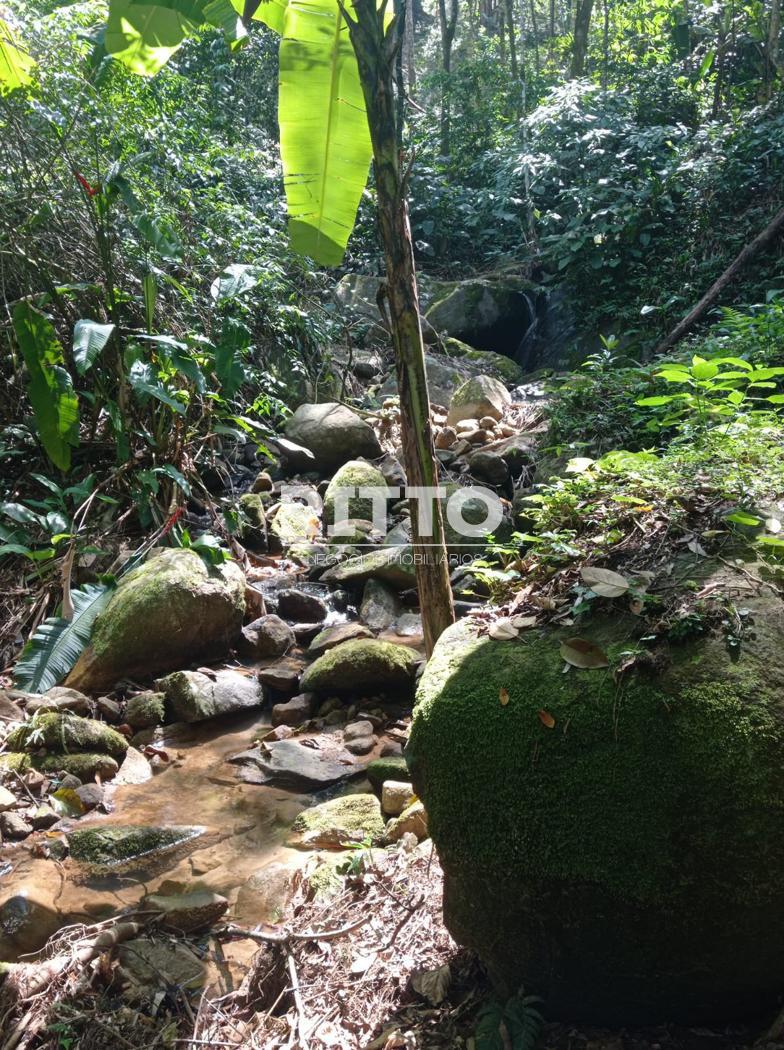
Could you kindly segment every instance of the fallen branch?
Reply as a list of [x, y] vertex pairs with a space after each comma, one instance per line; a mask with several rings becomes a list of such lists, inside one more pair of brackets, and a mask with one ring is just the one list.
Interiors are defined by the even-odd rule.
[[653, 351], [657, 355], [664, 353], [677, 343], [700, 319], [715, 302], [724, 289], [757, 253], [763, 249], [780, 231], [784, 230], [784, 207], [782, 207], [761, 233], [746, 245], [731, 264], [687, 315]]
[[369, 921], [370, 916], [368, 915], [354, 922], [336, 930], [326, 931], [307, 931], [299, 933], [285, 931], [278, 933], [266, 933], [259, 931], [250, 930], [234, 925], [228, 925], [220, 932], [220, 936], [244, 938], [271, 944], [287, 945], [293, 942], [318, 941], [331, 941], [346, 935], [357, 929]]

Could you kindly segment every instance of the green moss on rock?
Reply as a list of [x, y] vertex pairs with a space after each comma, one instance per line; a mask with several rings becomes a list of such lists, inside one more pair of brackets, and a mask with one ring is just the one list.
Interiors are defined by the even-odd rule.
[[[421, 681], [407, 755], [446, 874], [445, 916], [456, 939], [477, 949], [505, 992], [524, 986], [545, 995], [557, 1016], [645, 1021], [741, 1016], [772, 1001], [784, 981], [784, 950], [778, 932], [784, 919], [784, 891], [778, 874], [784, 862], [784, 703], [778, 652], [784, 619], [778, 603], [768, 614], [740, 663], [731, 663], [721, 638], [707, 638], [669, 653], [670, 666], [654, 675], [636, 673], [617, 684], [611, 670], [564, 671], [558, 644], [565, 634], [533, 632], [506, 643], [478, 636], [463, 622], [443, 635]], [[611, 622], [596, 621], [580, 631], [607, 651], [612, 668], [634, 644], [629, 619]], [[552, 730], [543, 723], [541, 711], [556, 719]], [[508, 704], [498, 702], [501, 688], [509, 693]]]
[[[335, 520], [335, 502], [340, 489], [357, 490], [361, 488], [370, 488], [378, 490], [379, 495], [388, 496], [388, 487], [383, 475], [377, 468], [362, 460], [351, 460], [340, 468], [330, 481], [324, 496], [324, 519], [326, 523], [333, 524]], [[373, 499], [353, 495], [348, 498], [347, 509], [341, 508], [341, 520], [350, 519], [373, 520]]]
[[10, 733], [7, 739], [8, 746], [14, 750], [36, 750], [42, 748], [61, 754], [76, 752], [90, 752], [118, 756], [124, 755], [128, 746], [127, 740], [115, 730], [101, 722], [64, 712], [46, 712], [38, 714], [30, 721], [18, 727]]
[[408, 781], [410, 774], [406, 760], [402, 754], [398, 756], [387, 756], [372, 760], [367, 766], [365, 772], [368, 779], [376, 791], [380, 793], [383, 783], [388, 780], [401, 781]]
[[23, 772], [30, 767], [30, 758], [26, 753], [20, 752], [5, 752], [0, 754], [0, 770], [18, 772]]
[[38, 771], [46, 773], [68, 773], [76, 777], [84, 783], [94, 780], [97, 774], [104, 780], [112, 779], [117, 773], [119, 769], [119, 763], [112, 757], [104, 754], [82, 753], [51, 754], [41, 757], [35, 757], [31, 759], [31, 763]]
[[71, 856], [82, 863], [96, 867], [109, 867], [172, 848], [200, 834], [203, 828], [188, 826], [171, 826], [167, 827], [145, 826], [103, 826], [78, 829], [67, 835]]
[[326, 652], [307, 668], [300, 681], [301, 692], [354, 692], [369, 688], [374, 689], [404, 689], [412, 684], [417, 659], [416, 654], [409, 648], [393, 643], [369, 639], [360, 639], [345, 642]]
[[380, 839], [386, 827], [378, 798], [371, 794], [354, 794], [339, 797], [309, 808], [300, 813], [292, 825], [291, 845], [304, 845], [313, 848], [341, 848], [348, 842]]
[[127, 704], [125, 715], [125, 720], [132, 728], [139, 729], [153, 727], [162, 723], [164, 719], [165, 707], [165, 694], [160, 692], [146, 691], [130, 698]]

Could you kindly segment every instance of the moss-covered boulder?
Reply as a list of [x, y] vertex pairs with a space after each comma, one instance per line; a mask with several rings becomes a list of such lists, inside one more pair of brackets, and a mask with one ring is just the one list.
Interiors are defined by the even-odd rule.
[[502, 273], [492, 277], [474, 278], [445, 287], [442, 294], [426, 312], [426, 319], [438, 333], [458, 339], [478, 349], [500, 352], [510, 357], [515, 357], [535, 315], [535, 294], [529, 282], [512, 274]]
[[116, 825], [112, 826], [99, 826], [77, 829], [68, 835], [70, 854], [75, 860], [95, 868], [104, 868], [122, 864], [153, 854], [169, 850], [201, 835], [205, 829], [198, 826], [154, 826]]
[[501, 379], [508, 385], [513, 386], [521, 383], [524, 375], [523, 369], [511, 358], [489, 350], [478, 350], [457, 339], [448, 337], [443, 340], [444, 353], [447, 357], [460, 358], [462, 365], [470, 364], [478, 370]]
[[96, 619], [90, 643], [79, 659], [68, 680], [69, 685], [88, 692], [111, 687], [122, 678], [145, 678], [184, 666], [195, 660], [206, 662], [224, 654], [240, 634], [245, 606], [245, 579], [240, 567], [233, 561], [210, 567], [192, 549], [162, 548], [152, 552], [144, 564], [123, 577], [107, 607]]
[[148, 690], [137, 694], [128, 700], [125, 713], [125, 720], [133, 729], [142, 729], [156, 726], [163, 722], [165, 711], [165, 693]]
[[376, 791], [380, 793], [383, 785], [387, 781], [407, 781], [411, 778], [406, 760], [403, 755], [391, 755], [372, 760], [366, 768], [365, 773], [368, 779]]
[[358, 585], [371, 578], [382, 581], [399, 590], [407, 590], [415, 587], [416, 581], [413, 554], [410, 546], [386, 546], [377, 550], [370, 550], [341, 562], [326, 571], [321, 578], [322, 582]]
[[326, 652], [307, 668], [300, 681], [301, 692], [321, 692], [354, 693], [369, 689], [401, 691], [411, 687], [417, 660], [416, 654], [405, 646], [373, 639], [361, 639], [345, 642]]
[[293, 442], [309, 450], [313, 458], [302, 458], [284, 447], [288, 460], [295, 469], [313, 469], [327, 471], [336, 469], [353, 457], [360, 456], [375, 458], [383, 454], [378, 439], [370, 425], [347, 406], [334, 402], [326, 402], [319, 404], [303, 404], [287, 420], [285, 426], [286, 436]]
[[293, 544], [310, 543], [321, 534], [321, 525], [319, 517], [313, 508], [305, 504], [291, 501], [281, 503], [270, 526], [270, 545], [275, 549], [283, 550]]
[[558, 647], [568, 632], [529, 632], [511, 641], [494, 641], [462, 622], [443, 634], [421, 681], [407, 753], [415, 789], [427, 808], [430, 830], [445, 871], [445, 918], [456, 940], [477, 949], [504, 994], [524, 987], [545, 997], [548, 1016], [605, 1022], [728, 1021], [774, 1007], [784, 983], [784, 882], [784, 665], [781, 659], [784, 606], [767, 591], [753, 597], [727, 579], [721, 584], [753, 610], [754, 630], [743, 641], [740, 659], [733, 660], [720, 632], [672, 646], [619, 678], [613, 672], [635, 647], [633, 618], [589, 622], [579, 634], [600, 646], [609, 658], [609, 669], [566, 670]]
[[314, 849], [344, 849], [347, 843], [379, 840], [384, 833], [385, 824], [378, 798], [372, 794], [353, 794], [336, 798], [304, 810], [293, 823], [289, 840], [291, 846]]
[[456, 390], [451, 399], [446, 424], [453, 427], [456, 423], [469, 419], [478, 420], [486, 416], [499, 420], [511, 402], [511, 398], [504, 384], [499, 380], [487, 375], [478, 375], [469, 379]]
[[44, 748], [48, 751], [63, 754], [74, 752], [93, 752], [119, 757], [124, 755], [128, 746], [127, 740], [119, 733], [102, 722], [67, 713], [43, 712], [35, 716], [32, 720], [19, 726], [8, 735], [6, 744], [13, 751], [35, 751]]
[[[362, 460], [351, 460], [343, 465], [332, 477], [324, 495], [324, 521], [330, 525], [335, 523], [336, 502], [341, 524], [352, 518], [373, 521], [373, 498], [358, 495], [357, 490], [364, 488], [373, 489], [378, 503], [382, 506], [381, 499], [387, 500], [388, 487], [383, 475], [377, 468]], [[341, 489], [343, 497], [341, 502]]]
[[241, 513], [241, 530], [240, 535], [245, 546], [257, 551], [266, 551], [268, 544], [268, 537], [266, 519], [266, 506], [274, 501], [271, 493], [251, 491], [243, 494], [240, 498], [239, 502]]
[[9, 752], [0, 753], [0, 772], [23, 772], [30, 768], [30, 756], [23, 752]]
[[29, 760], [33, 767], [43, 773], [52, 774], [66, 773], [76, 777], [84, 783], [92, 782], [98, 775], [102, 781], [114, 778], [119, 770], [119, 763], [114, 757], [104, 754], [75, 752], [70, 754], [51, 753], [43, 756], [35, 756]]

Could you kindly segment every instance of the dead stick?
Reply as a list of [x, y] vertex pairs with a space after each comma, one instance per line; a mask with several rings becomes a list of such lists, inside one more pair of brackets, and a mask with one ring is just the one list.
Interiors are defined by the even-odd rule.
[[223, 935], [250, 939], [266, 943], [280, 944], [284, 945], [293, 942], [299, 942], [315, 940], [324, 941], [333, 940], [346, 935], [363, 925], [369, 920], [370, 916], [366, 915], [360, 919], [340, 929], [320, 932], [316, 931], [310, 931], [299, 933], [290, 932], [276, 933], [264, 933], [260, 931], [252, 931], [230, 924], [221, 931]]
[[291, 982], [297, 1015], [297, 1027], [300, 1046], [300, 1050], [308, 1050], [308, 1044], [305, 1032], [306, 1024], [306, 1016], [302, 999], [298, 976], [293, 955], [291, 951], [287, 951], [287, 965]]

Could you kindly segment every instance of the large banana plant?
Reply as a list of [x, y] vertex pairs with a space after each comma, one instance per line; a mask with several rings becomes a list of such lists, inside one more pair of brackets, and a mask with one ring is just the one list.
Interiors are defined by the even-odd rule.
[[341, 263], [366, 181], [372, 153], [365, 106], [355, 56], [338, 0], [160, 0], [151, 3], [138, 0], [111, 0], [104, 41], [105, 50], [140, 75], [154, 76], [189, 35], [204, 25], [220, 26], [233, 46], [241, 42], [245, 31], [241, 16], [251, 16], [282, 36], [280, 52], [279, 109], [281, 152], [292, 248], [322, 265], [333, 266]]

